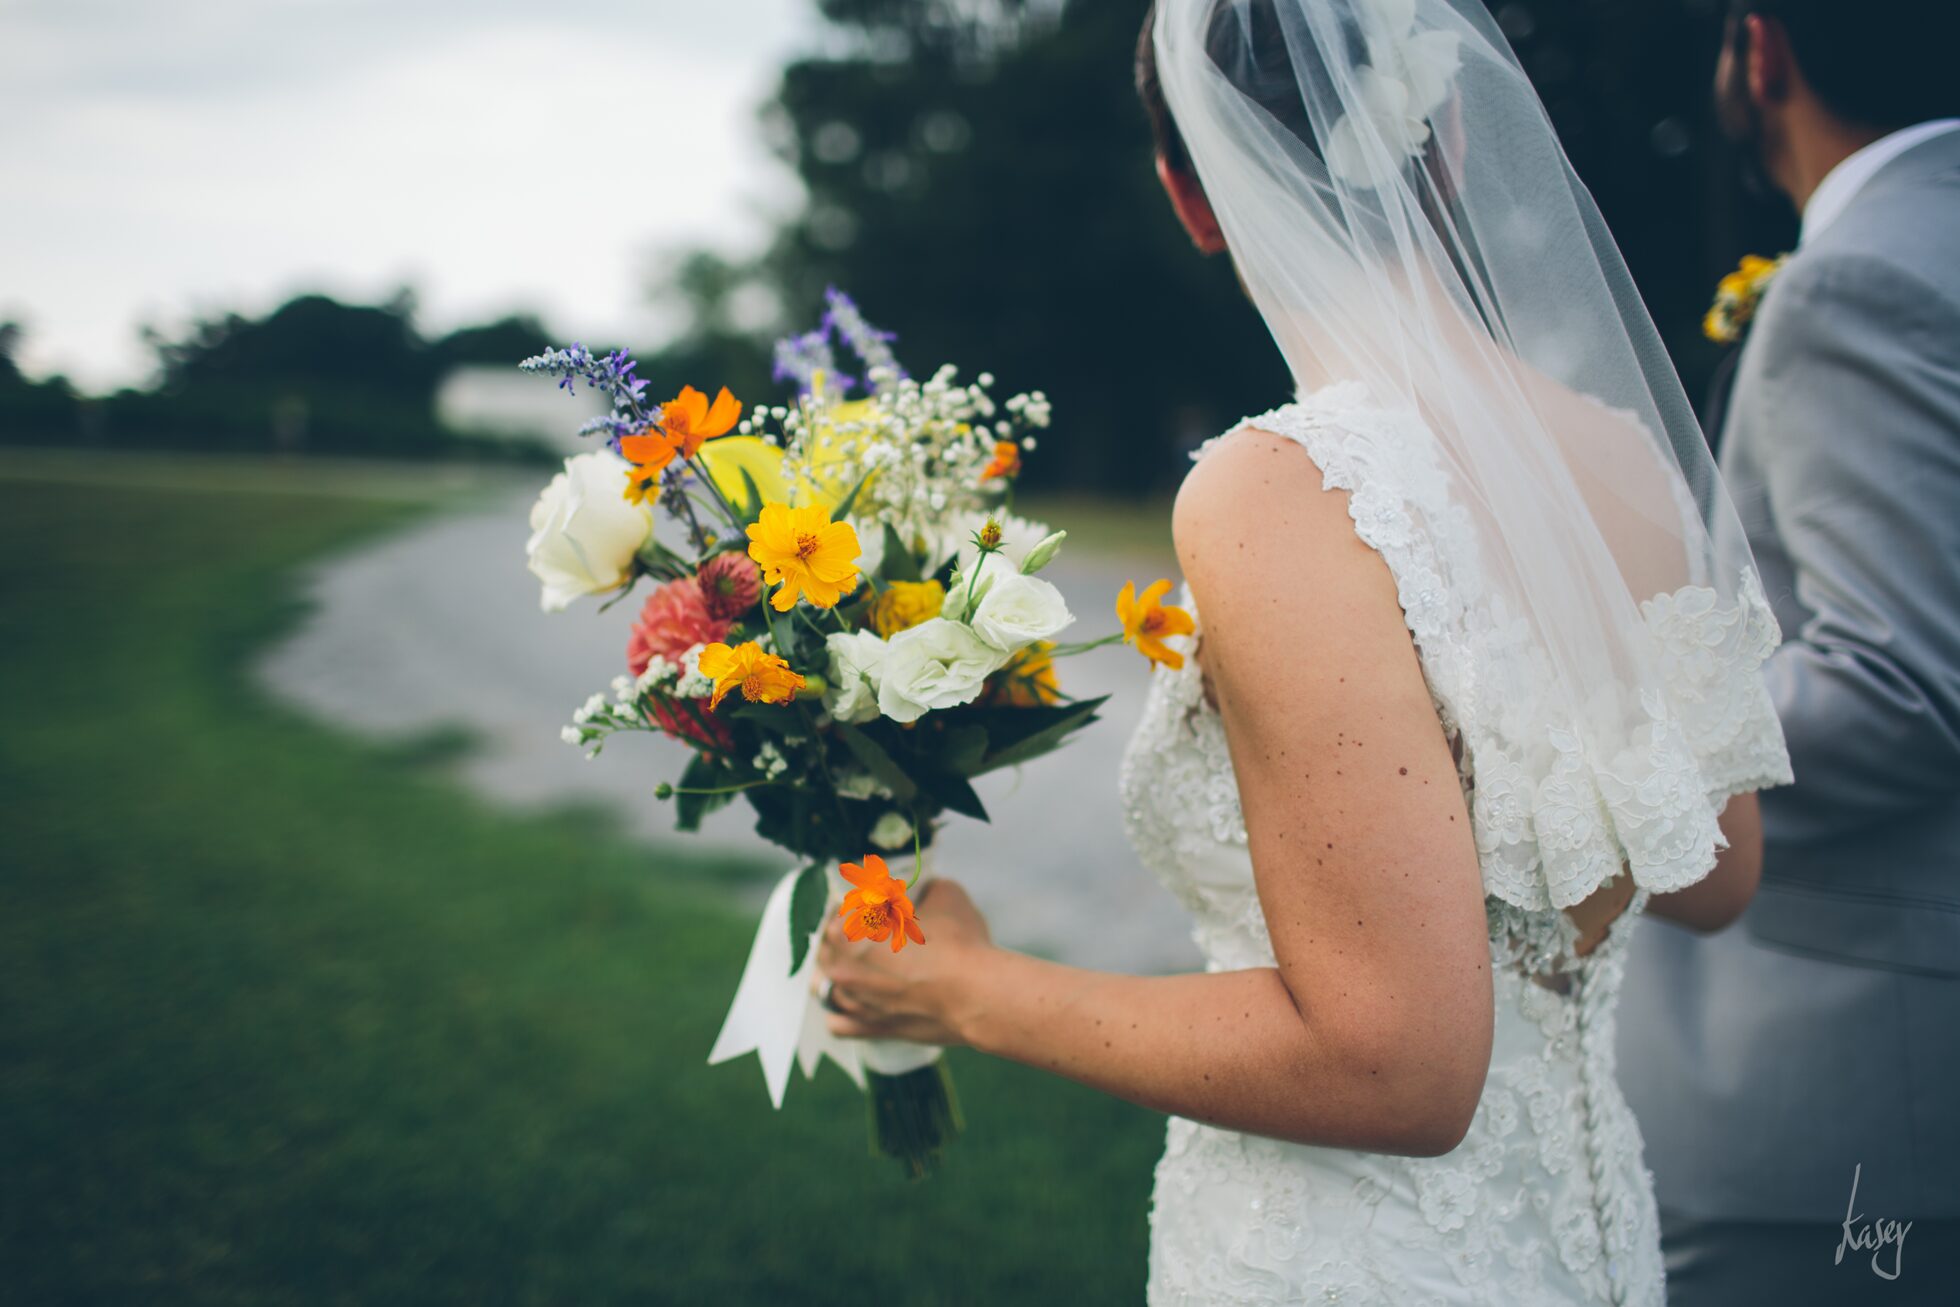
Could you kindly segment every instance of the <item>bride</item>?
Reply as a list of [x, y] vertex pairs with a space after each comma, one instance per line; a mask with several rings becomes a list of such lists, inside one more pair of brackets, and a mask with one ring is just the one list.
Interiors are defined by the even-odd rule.
[[1152, 1204], [1151, 1303], [1662, 1303], [1656, 1215], [1636, 1125], [1615, 1083], [1613, 1021], [1628, 937], [1645, 911], [1708, 930], [1734, 919], [1754, 891], [1760, 851], [1754, 790], [1788, 780], [1788, 760], [1758, 669], [1778, 638], [1724, 492], [1615, 247], [1482, 0], [1159, 0], [1139, 46], [1139, 86], [1157, 130], [1163, 186], [1199, 250], [1226, 253], [1292, 369], [1300, 397], [1213, 440], [1183, 483], [1172, 525], [1197, 629], [1157, 673], [1120, 781], [1135, 851], [1191, 910], [1206, 973], [1146, 978], [1088, 972], [999, 949], [959, 885], [933, 883], [921, 919], [932, 946], [895, 954], [824, 937], [835, 1033], [973, 1045], [1172, 1114]]

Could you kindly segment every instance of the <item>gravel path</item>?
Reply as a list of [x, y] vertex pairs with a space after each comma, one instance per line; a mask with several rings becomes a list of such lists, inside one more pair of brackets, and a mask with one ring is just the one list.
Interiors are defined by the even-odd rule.
[[[466, 781], [499, 805], [525, 808], [594, 804], [616, 814], [629, 835], [647, 842], [654, 874], [662, 857], [706, 839], [718, 847], [781, 858], [749, 830], [749, 809], [739, 803], [715, 815], [699, 838], [673, 834], [671, 807], [652, 798], [654, 784], [677, 776], [687, 756], [681, 747], [652, 736], [622, 737], [591, 763], [557, 737], [573, 708], [623, 670], [630, 602], [601, 615], [590, 602], [563, 614], [544, 615], [522, 560], [530, 487], [332, 560], [306, 579], [313, 610], [298, 630], [266, 657], [262, 676], [274, 692], [325, 722], [375, 738], [399, 739], [460, 725], [478, 742], [461, 768]], [[1114, 694], [1101, 720], [1057, 753], [977, 785], [997, 824], [953, 818], [934, 856], [936, 870], [965, 881], [988, 914], [998, 938], [1012, 946], [1084, 965], [1139, 972], [1188, 969], [1199, 965], [1182, 910], [1134, 859], [1122, 831], [1116, 784], [1118, 764], [1142, 701], [1148, 668], [1133, 651], [1117, 646], [1063, 664], [1064, 684], [1075, 695]], [[1077, 550], [1049, 572], [1079, 615], [1073, 638], [1089, 638], [1113, 629], [1113, 594], [1127, 578], [1143, 584], [1168, 571], [1169, 559], [1100, 557]]]

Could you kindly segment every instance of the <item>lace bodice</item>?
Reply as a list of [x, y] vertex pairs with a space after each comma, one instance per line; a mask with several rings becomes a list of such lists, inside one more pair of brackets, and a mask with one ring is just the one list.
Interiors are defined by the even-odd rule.
[[[1646, 755], [1593, 763], [1555, 729], [1528, 741], [1516, 726], [1536, 669], [1478, 586], [1474, 545], [1418, 421], [1373, 407], [1359, 388], [1343, 385], [1245, 423], [1298, 441], [1332, 489], [1347, 490], [1356, 531], [1390, 566], [1440, 721], [1457, 745], [1485, 883], [1496, 1002], [1493, 1062], [1467, 1139], [1443, 1158], [1409, 1159], [1299, 1146], [1172, 1119], [1153, 1201], [1150, 1300], [1153, 1304], [1501, 1304], [1662, 1302], [1662, 1275], [1650, 1178], [1641, 1166], [1639, 1131], [1615, 1084], [1613, 1018], [1627, 942], [1647, 893], [1685, 885], [1706, 871], [1690, 854], [1727, 795], [1788, 776], [1781, 735], [1753, 664], [1745, 676], [1696, 653], [1742, 631], [1757, 663], [1776, 644], [1777, 628], [1748, 577], [1740, 606], [1722, 610], [1712, 590], [1684, 589], [1644, 608], [1670, 681]], [[1222, 720], [1207, 704], [1195, 656], [1179, 670], [1158, 669], [1122, 773], [1128, 835], [1141, 858], [1186, 906], [1211, 971], [1274, 966]], [[1636, 899], [1593, 952], [1576, 957], [1573, 928], [1559, 908], [1578, 902], [1625, 868], [1635, 876]]]

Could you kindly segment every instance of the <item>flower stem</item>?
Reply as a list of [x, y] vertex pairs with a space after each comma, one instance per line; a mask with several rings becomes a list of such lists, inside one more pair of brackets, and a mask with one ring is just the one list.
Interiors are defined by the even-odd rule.
[[687, 461], [694, 469], [702, 482], [706, 485], [737, 533], [743, 533], [747, 525], [743, 517], [734, 507], [722, 491], [704, 461], [697, 455]]
[[712, 788], [682, 787], [670, 785], [657, 786], [656, 796], [662, 798], [683, 794], [701, 796], [711, 796], [737, 793], [769, 784], [767, 780], [760, 779], [731, 786]]
[[1114, 634], [1094, 640], [1065, 645], [1059, 645], [1049, 651], [1049, 657], [1054, 658], [1071, 656], [1122, 642], [1127, 638], [1124, 633], [1119, 632]]

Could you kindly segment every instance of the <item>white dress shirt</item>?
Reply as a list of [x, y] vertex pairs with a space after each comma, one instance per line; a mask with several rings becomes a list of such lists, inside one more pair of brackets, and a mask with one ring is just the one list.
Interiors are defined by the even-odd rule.
[[1858, 193], [1886, 164], [1916, 145], [1960, 128], [1960, 118], [1944, 118], [1924, 122], [1894, 132], [1856, 151], [1833, 168], [1818, 185], [1804, 208], [1799, 244], [1815, 238], [1847, 209]]

